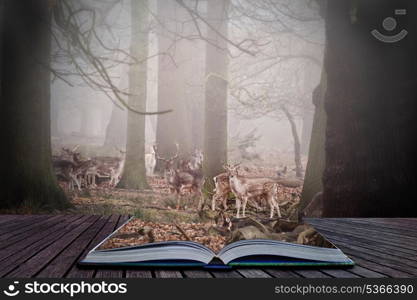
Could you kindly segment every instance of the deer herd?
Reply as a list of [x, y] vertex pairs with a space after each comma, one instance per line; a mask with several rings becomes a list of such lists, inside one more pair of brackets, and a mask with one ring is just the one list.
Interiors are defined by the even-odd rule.
[[[235, 196], [236, 218], [245, 217], [247, 204], [250, 200], [258, 209], [260, 204], [266, 202], [270, 210], [270, 218], [274, 218], [275, 212], [279, 218], [281, 217], [280, 204], [280, 186], [298, 187], [300, 183], [294, 182], [289, 185], [278, 173], [278, 177], [250, 177], [241, 173], [239, 164], [234, 165], [224, 164], [225, 172], [213, 177], [214, 186], [211, 209], [216, 211], [216, 204], [221, 203], [223, 209], [228, 210], [227, 202], [230, 194]], [[53, 156], [53, 166], [59, 180], [67, 182], [70, 190], [78, 189], [80, 191], [82, 187], [91, 188], [97, 187], [97, 182], [107, 181], [110, 187], [115, 187], [119, 181], [122, 173], [125, 161], [125, 152], [117, 149], [120, 154], [116, 157], [100, 156], [83, 160], [77, 146], [71, 150], [63, 147], [61, 155]], [[187, 191], [201, 199], [198, 205], [200, 209], [203, 202], [202, 190], [204, 185], [203, 162], [203, 152], [196, 149], [189, 160], [179, 159], [179, 145], [176, 143], [176, 153], [170, 157], [162, 157], [159, 153], [156, 145], [152, 146], [150, 152], [145, 155], [146, 174], [154, 177], [156, 164], [160, 161], [160, 168], [163, 178], [171, 193], [175, 195], [177, 200], [176, 209], [180, 208], [181, 195]]]
[[97, 187], [97, 180], [104, 181], [108, 181], [110, 186], [115, 187], [119, 180], [123, 169], [125, 158], [125, 152], [118, 149], [120, 157], [99, 156], [92, 159], [87, 159], [83, 160], [81, 157], [81, 153], [77, 151], [79, 147], [78, 145], [71, 150], [63, 147], [60, 155], [55, 155], [52, 157], [53, 167], [58, 179], [68, 183], [69, 189], [73, 191], [76, 187], [81, 192], [82, 187], [91, 188]]

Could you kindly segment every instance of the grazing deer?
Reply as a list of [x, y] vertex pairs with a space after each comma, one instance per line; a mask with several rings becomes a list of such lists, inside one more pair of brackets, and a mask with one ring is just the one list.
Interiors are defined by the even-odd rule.
[[244, 177], [238, 174], [239, 165], [232, 166], [226, 165], [225, 168], [229, 177], [229, 182], [231, 191], [235, 194], [236, 198], [236, 218], [240, 218], [240, 210], [242, 205], [242, 216], [245, 217], [247, 203], [249, 199], [265, 198], [270, 206], [271, 211], [270, 214], [270, 218], [272, 218], [276, 209], [279, 217], [281, 217], [280, 210], [277, 201], [278, 192], [277, 187], [273, 181], [269, 178], [250, 178]]
[[154, 146], [152, 147], [151, 148], [151, 152], [145, 154], [145, 162], [146, 172], [148, 176], [153, 176], [156, 164], [156, 159], [155, 146]]

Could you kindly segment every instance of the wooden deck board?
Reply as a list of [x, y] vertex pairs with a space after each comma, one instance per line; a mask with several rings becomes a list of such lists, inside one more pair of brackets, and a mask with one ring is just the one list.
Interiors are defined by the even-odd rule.
[[74, 221], [81, 218], [81, 216], [74, 216], [66, 218], [63, 217], [63, 221], [60, 225], [53, 228], [53, 232], [47, 232], [46, 236], [38, 235], [33, 236], [37, 241], [35, 242], [28, 240], [32, 243], [29, 245], [24, 245], [24, 248], [15, 250], [12, 248], [9, 254], [6, 259], [0, 261], [1, 268], [0, 269], [0, 277], [2, 277], [35, 255], [39, 252], [52, 244], [57, 240], [72, 230], [73, 222]]
[[126, 278], [152, 278], [152, 272], [148, 270], [126, 270]]
[[374, 229], [384, 232], [388, 232], [396, 234], [403, 235], [410, 237], [417, 238], [417, 224], [415, 228], [411, 227], [405, 227], [404, 225], [400, 225], [384, 222], [386, 223], [380, 223], [372, 221], [370, 221], [366, 219], [338, 219], [338, 223], [354, 224], [365, 228]]
[[181, 278], [183, 277], [180, 271], [179, 270], [163, 269], [158, 269], [154, 271], [156, 279], [157, 278]]
[[74, 239], [91, 225], [98, 217], [94, 216], [86, 216], [77, 220], [73, 223], [78, 225], [72, 230], [55, 242], [50, 246], [44, 249], [40, 252], [22, 264], [15, 270], [9, 275], [12, 277], [19, 277], [21, 278], [32, 277], [44, 267], [56, 256], [68, 246]]
[[36, 277], [45, 278], [62, 278], [70, 269], [73, 265], [77, 263], [78, 256], [80, 255], [80, 249], [85, 248], [88, 243], [94, 238], [99, 231], [105, 224], [108, 218], [109, 217], [101, 217], [94, 222], [89, 229], [85, 231], [71, 244], [46, 266]]
[[325, 224], [334, 224], [337, 226], [346, 226], [351, 229], [359, 230], [364, 231], [370, 233], [379, 233], [383, 232], [387, 236], [391, 236], [401, 237], [402, 240], [406, 241], [413, 242], [417, 239], [417, 235], [414, 231], [406, 229], [393, 228], [388, 225], [386, 226], [380, 225], [376, 225], [370, 222], [364, 222], [360, 220], [349, 220], [343, 219], [341, 220], [330, 220]]
[[333, 277], [329, 275], [320, 271], [321, 270], [309, 269], [295, 269], [294, 272], [300, 276], [306, 278], [328, 278]]
[[230, 270], [176, 269], [147, 269], [101, 268], [95, 267], [85, 268], [77, 266], [77, 262], [106, 237], [128, 220], [128, 216], [116, 216], [47, 215], [37, 216], [0, 215], [0, 277], [83, 278], [198, 278], [293, 278], [301, 277], [310, 278], [327, 278], [331, 277], [346, 278], [417, 277], [417, 219], [348, 219], [309, 219], [308, 222], [314, 226], [324, 235], [357, 263], [354, 267], [345, 269], [333, 268], [316, 269], [312, 268], [241, 268]]
[[[84, 257], [87, 253], [99, 243], [116, 229], [117, 223], [118, 225], [119, 216], [113, 215], [108, 218], [106, 223], [96, 236], [86, 247], [82, 252], [80, 256], [80, 259]], [[92, 278], [95, 273], [95, 268], [81, 268], [76, 264], [74, 264], [69, 272], [67, 273], [66, 277], [71, 278]]]
[[[23, 239], [20, 239], [11, 243], [4, 243], [5, 247], [0, 248], [0, 261], [7, 259], [11, 256], [16, 257], [17, 253], [21, 254], [31, 248], [32, 254], [35, 249], [34, 248], [40, 241], [45, 242], [46, 239], [49, 239], [54, 236], [54, 233], [61, 234], [64, 228], [66, 222], [70, 222], [77, 219], [82, 216], [69, 216], [67, 217], [61, 217], [61, 222], [52, 224], [48, 223], [44, 225], [51, 225], [50, 227], [40, 228], [37, 227], [33, 232], [31, 231], [27, 233], [31, 234]], [[63, 223], [62, 218], [64, 221]]]
[[277, 278], [298, 278], [302, 277], [298, 274], [290, 270], [285, 269], [281, 269], [267, 268], [268, 269], [264, 269], [264, 271], [272, 276], [272, 277]]
[[62, 220], [66, 216], [54, 216], [54, 217], [46, 219], [36, 224], [30, 228], [19, 234], [16, 234], [10, 237], [5, 240], [0, 242], [0, 249], [9, 248], [12, 246], [15, 251], [16, 249], [16, 244], [23, 242], [27, 244], [28, 243], [28, 239], [32, 239], [36, 234], [45, 232], [48, 229], [54, 228], [58, 223], [62, 222]]
[[215, 271], [211, 271], [211, 274], [216, 278], [243, 278], [243, 276], [235, 270], [217, 270]]
[[[97, 278], [120, 278], [125, 277], [125, 273], [123, 269], [121, 268], [110, 268], [108, 269], [102, 268], [98, 269], [97, 270], [94, 277]], [[116, 225], [115, 229], [116, 229], [123, 225], [129, 218], [128, 216], [120, 216]]]
[[52, 217], [53, 216], [39, 216], [31, 218], [27, 218], [19, 222], [19, 219], [15, 219], [10, 223], [8, 222], [0, 227], [0, 243], [7, 240], [12, 237], [28, 231], [32, 230], [33, 226], [36, 226], [39, 222]]
[[194, 270], [184, 270], [183, 273], [184, 274], [186, 278], [213, 278], [213, 277], [208, 271], [204, 270], [192, 269]]
[[374, 250], [378, 251], [382, 251], [387, 253], [391, 253], [395, 256], [406, 257], [413, 260], [417, 259], [415, 256], [417, 252], [414, 250], [404, 249], [393, 245], [379, 242], [376, 240], [370, 241], [369, 239], [359, 238], [352, 235], [341, 234], [332, 232], [328, 230], [324, 230], [320, 227], [316, 228], [321, 232], [331, 241], [338, 244], [344, 243], [348, 243], [351, 245], [355, 245], [367, 248], [372, 251]]
[[310, 222], [314, 227], [319, 230], [329, 231], [332, 233], [345, 234], [354, 237], [360, 237], [375, 243], [379, 243], [391, 245], [395, 246], [406, 251], [411, 250], [414, 254], [417, 249], [417, 245], [412, 242], [403, 241], [403, 237], [399, 236], [392, 235], [388, 236], [386, 233], [382, 232], [373, 231], [369, 232], [369, 231], [365, 229], [349, 228], [346, 226], [338, 226], [334, 224], [326, 224], [322, 222]]
[[238, 271], [243, 277], [248, 278], [271, 278], [272, 276], [266, 272], [262, 270], [253, 268], [243, 268], [241, 269], [237, 269], [237, 273]]

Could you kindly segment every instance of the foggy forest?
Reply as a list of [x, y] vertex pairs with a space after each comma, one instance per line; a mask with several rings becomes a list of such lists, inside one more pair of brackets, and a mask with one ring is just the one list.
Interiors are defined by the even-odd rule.
[[0, 191], [0, 212], [5, 213], [40, 213], [123, 214], [135, 216], [147, 222], [184, 224], [217, 223], [219, 232], [234, 222], [252, 222], [280, 218], [296, 220], [306, 216], [321, 217], [415, 216], [415, 135], [417, 54], [416, 19], [407, 19], [408, 36], [396, 46], [378, 41], [369, 33], [373, 27], [382, 30], [382, 20], [400, 6], [409, 11], [417, 6], [409, 1], [374, 1], [276, 0], [35, 0], [19, 1], [1, 0], [0, 5], [0, 92], [2, 105], [0, 111], [2, 183]]

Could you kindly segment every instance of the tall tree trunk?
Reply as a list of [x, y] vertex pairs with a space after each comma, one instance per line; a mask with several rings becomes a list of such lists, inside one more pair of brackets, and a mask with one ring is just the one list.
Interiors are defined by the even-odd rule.
[[293, 138], [294, 148], [294, 157], [296, 176], [297, 177], [301, 178], [302, 176], [303, 169], [301, 159], [301, 148], [299, 136], [297, 131], [297, 127], [294, 119], [292, 115], [284, 105], [282, 105], [281, 108], [288, 120], [290, 124], [292, 134]]
[[[323, 181], [324, 187], [323, 196], [324, 216], [337, 217], [395, 217], [416, 216], [417, 201], [416, 158], [417, 149], [415, 141], [417, 134], [416, 120], [417, 114], [417, 58], [417, 3], [412, 1], [370, 0], [368, 1], [329, 1], [327, 16], [327, 50], [325, 64], [328, 81], [325, 103], [327, 115], [326, 150], [326, 164]], [[403, 29], [408, 31], [408, 35], [403, 39], [395, 43], [386, 43], [378, 40], [370, 32], [374, 28], [385, 34], [391, 36]], [[383, 29], [382, 22], [386, 16], [393, 16], [399, 25], [393, 33]], [[395, 9], [406, 9], [407, 15], [394, 15]]]
[[[147, 68], [148, 46], [148, 38], [149, 34], [148, 29], [149, 20], [148, 9], [148, 0], [131, 0], [131, 22], [132, 32], [130, 54], [137, 59], [138, 62], [130, 66], [129, 75], [129, 89], [130, 93], [129, 100], [129, 105], [139, 111], [146, 111], [147, 87]], [[140, 189], [149, 188], [146, 180], [145, 155], [145, 116], [128, 111], [127, 130], [126, 158], [121, 179], [118, 185], [119, 188]]]
[[[327, 87], [327, 76], [325, 68], [323, 66], [319, 85], [314, 89], [312, 97], [312, 103], [315, 107], [308, 154], [308, 160], [306, 168], [303, 187], [299, 209], [300, 212], [308, 206], [313, 199], [313, 197], [323, 191], [323, 184], [322, 179], [325, 166], [325, 136], [327, 119], [324, 107], [324, 98]], [[317, 0], [319, 7], [319, 14], [326, 20], [327, 4], [328, 0]], [[326, 47], [324, 50], [324, 61], [326, 54]]]
[[314, 119], [314, 114], [310, 104], [308, 107], [303, 108], [302, 117], [303, 125], [302, 123], [301, 142], [301, 154], [305, 155], [308, 154], [310, 142], [311, 142], [311, 137]]
[[[178, 36], [175, 34], [184, 34], [185, 26], [185, 20], [189, 20], [189, 14], [173, 0], [158, 0], [157, 5], [159, 26], [158, 31], [159, 63], [158, 68], [158, 110], [174, 109], [172, 113], [158, 115], [157, 120], [156, 142], [159, 155], [163, 157], [171, 157], [176, 151], [176, 142], [180, 147], [180, 157], [188, 159], [193, 149], [192, 142], [192, 125], [190, 121], [188, 104], [185, 98], [185, 92], [187, 88], [185, 84], [185, 76], [182, 69], [187, 57], [183, 55], [188, 53], [182, 41], [178, 41]], [[162, 165], [160, 161], [157, 161], [156, 171], [162, 172]]]
[[325, 143], [326, 121], [326, 113], [324, 109], [324, 96], [326, 89], [326, 77], [325, 70], [323, 70], [321, 81], [313, 93], [313, 103], [315, 107], [314, 119], [308, 158], [305, 175], [303, 189], [301, 198], [300, 209], [302, 210], [308, 205], [315, 195], [323, 190], [322, 178], [325, 165]]
[[[3, 45], [2, 47], [3, 41], [4, 25], [4, 21], [2, 21], [4, 17], [4, 0], [0, 0], [0, 71], [2, 68], [2, 51]], [[2, 91], [1, 93], [2, 86], [2, 82], [1, 75], [2, 77], [2, 72], [0, 72], [0, 98], [2, 95]], [[1, 102], [1, 98], [0, 100]]]
[[50, 136], [50, 58], [51, 48], [50, 1], [44, 0], [35, 0], [19, 1], [9, 0], [4, 3], [5, 14], [3, 20], [2, 53], [2, 62], [1, 77], [3, 82], [1, 99], [0, 136], [2, 142], [1, 169], [0, 207], [5, 208], [19, 207], [23, 205], [32, 209], [43, 208], [63, 208], [69, 205], [64, 193], [59, 187], [52, 170]]
[[[110, 119], [106, 127], [104, 145], [108, 147], [125, 147], [127, 139], [127, 111], [122, 107], [113, 104], [112, 110], [111, 114]], [[121, 69], [121, 74], [119, 83], [118, 88], [127, 92], [129, 83], [129, 66], [123, 66]]]
[[206, 178], [205, 186], [206, 190], [212, 190], [213, 184], [213, 177], [224, 171], [223, 166], [227, 161], [227, 118], [228, 74], [228, 67], [229, 61], [227, 47], [227, 42], [223, 37], [228, 37], [228, 13], [230, 2], [229, 0], [213, 0], [207, 2], [207, 19], [210, 25], [207, 31], [207, 37], [212, 43], [207, 43], [206, 50], [206, 73], [205, 96], [205, 121], [204, 144], [204, 174]]
[[51, 101], [51, 136], [56, 137], [59, 135], [58, 122], [59, 106], [58, 101]]
[[106, 128], [105, 138], [104, 145], [110, 147], [122, 147], [126, 145], [126, 141], [127, 125], [126, 117], [127, 113], [126, 110], [123, 110], [115, 105], [113, 105], [110, 120]]

